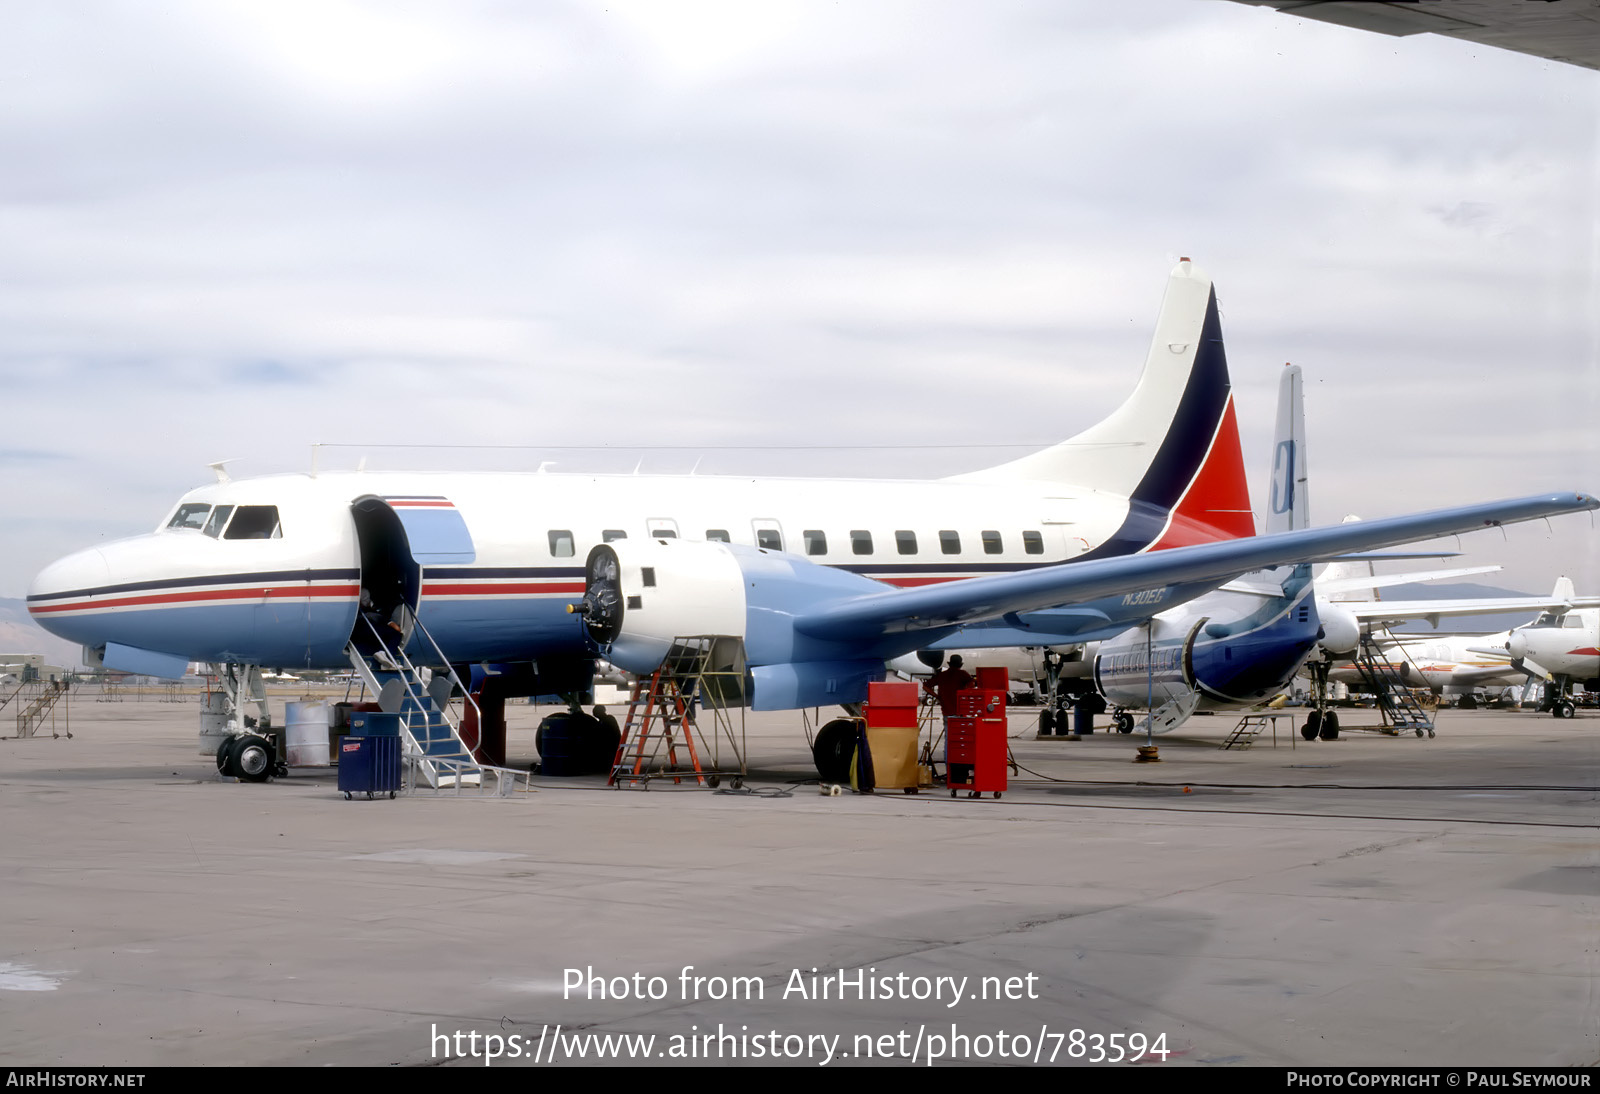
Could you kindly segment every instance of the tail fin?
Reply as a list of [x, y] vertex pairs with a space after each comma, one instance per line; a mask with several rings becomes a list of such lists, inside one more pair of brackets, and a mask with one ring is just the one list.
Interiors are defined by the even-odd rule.
[[1275, 431], [1272, 469], [1269, 484], [1265, 531], [1269, 533], [1310, 528], [1308, 498], [1302, 374], [1298, 366], [1287, 364], [1281, 378]]
[[956, 477], [955, 482], [996, 483], [1035, 480], [1129, 497], [1131, 509], [1121, 529], [1083, 559], [1103, 554], [1122, 554], [1254, 535], [1254, 525], [1214, 290], [1210, 278], [1184, 258], [1170, 277], [1144, 370], [1131, 396], [1105, 420], [1062, 443], [996, 467]]

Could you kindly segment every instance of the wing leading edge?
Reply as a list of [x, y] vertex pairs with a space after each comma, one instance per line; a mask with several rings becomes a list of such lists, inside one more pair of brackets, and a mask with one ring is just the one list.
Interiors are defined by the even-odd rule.
[[866, 641], [885, 635], [981, 623], [1066, 605], [1094, 606], [1084, 617], [1100, 626], [1125, 616], [1129, 623], [1214, 589], [1234, 577], [1264, 568], [1325, 561], [1348, 553], [1377, 549], [1513, 523], [1600, 508], [1600, 501], [1586, 493], [1552, 493], [1390, 518], [1181, 547], [1143, 555], [1065, 563], [1057, 566], [908, 589], [898, 589], [830, 602], [796, 614], [794, 629], [816, 638], [834, 641]]

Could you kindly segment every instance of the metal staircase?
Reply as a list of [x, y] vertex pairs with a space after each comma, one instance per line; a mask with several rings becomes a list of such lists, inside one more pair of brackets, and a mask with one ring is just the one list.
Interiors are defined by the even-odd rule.
[[19, 705], [15, 718], [17, 739], [31, 738], [36, 735], [41, 724], [48, 718], [50, 722], [50, 736], [57, 739], [64, 733], [70, 740], [72, 736], [69, 726], [64, 722], [61, 732], [57, 731], [55, 713], [56, 704], [66, 698], [69, 692], [69, 684], [58, 679], [46, 682], [37, 692], [29, 693], [32, 685], [27, 683], [19, 684], [0, 704], [0, 709], [14, 701]]
[[1220, 747], [1221, 750], [1237, 749], [1242, 751], [1250, 748], [1270, 723], [1270, 717], [1259, 714], [1247, 714], [1240, 720]]
[[1418, 737], [1435, 735], [1433, 719], [1419, 703], [1396, 669], [1383, 654], [1381, 647], [1364, 633], [1355, 663], [1364, 689], [1373, 694], [1385, 726], [1384, 732], [1396, 734], [1405, 729], [1412, 729]]
[[406, 743], [405, 754], [415, 770], [431, 788], [481, 786], [487, 765], [481, 764], [459, 735], [460, 721], [449, 704], [453, 689], [459, 689], [468, 704], [474, 701], [425, 627], [408, 612], [410, 625], [430, 644], [445, 672], [432, 671], [425, 685], [419, 667], [404, 653], [404, 641], [390, 644], [368, 618], [361, 617], [377, 646], [369, 657], [353, 641], [346, 649], [351, 663], [385, 712], [400, 714], [401, 729]]

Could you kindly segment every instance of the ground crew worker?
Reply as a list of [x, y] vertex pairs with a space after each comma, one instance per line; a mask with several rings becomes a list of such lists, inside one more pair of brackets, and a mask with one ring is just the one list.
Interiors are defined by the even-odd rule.
[[936, 698], [946, 721], [957, 713], [957, 692], [973, 688], [974, 678], [962, 668], [962, 659], [958, 654], [951, 657], [947, 666], [931, 676], [924, 683], [923, 688], [926, 693]]

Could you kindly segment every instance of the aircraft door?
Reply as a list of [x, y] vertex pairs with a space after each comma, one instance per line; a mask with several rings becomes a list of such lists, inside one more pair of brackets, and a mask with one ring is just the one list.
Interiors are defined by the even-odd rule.
[[[382, 498], [369, 496], [358, 500], [351, 505], [359, 552], [362, 607], [355, 621], [352, 639], [363, 652], [375, 651], [377, 640], [371, 631], [374, 626], [382, 629], [402, 605], [414, 612], [418, 606], [421, 584], [421, 567], [414, 557], [406, 528], [396, 511]], [[402, 619], [409, 613], [400, 613]]]

